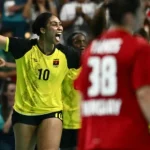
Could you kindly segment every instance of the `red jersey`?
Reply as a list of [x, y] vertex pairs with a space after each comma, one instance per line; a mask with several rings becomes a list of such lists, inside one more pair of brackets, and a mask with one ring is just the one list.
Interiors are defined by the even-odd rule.
[[98, 38], [91, 42], [84, 54], [82, 60], [83, 60], [81, 73], [77, 81], [76, 87], [78, 87], [81, 92], [83, 96], [82, 107], [82, 127], [80, 132], [79, 141], [79, 150], [95, 150], [111, 148], [116, 149], [116, 148], [123, 149], [129, 148], [134, 149], [140, 149], [145, 150], [150, 149], [150, 135], [148, 132], [148, 124], [138, 104], [135, 92], [137, 89], [145, 85], [150, 85], [150, 47], [148, 43], [143, 39], [139, 37], [135, 37], [123, 30], [119, 29], [113, 29], [115, 30], [110, 30], [104, 33]]

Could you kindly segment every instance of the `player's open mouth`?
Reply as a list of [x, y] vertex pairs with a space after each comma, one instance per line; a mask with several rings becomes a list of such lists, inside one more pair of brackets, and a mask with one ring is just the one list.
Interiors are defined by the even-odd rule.
[[57, 41], [60, 41], [60, 37], [62, 33], [57, 33], [55, 36]]

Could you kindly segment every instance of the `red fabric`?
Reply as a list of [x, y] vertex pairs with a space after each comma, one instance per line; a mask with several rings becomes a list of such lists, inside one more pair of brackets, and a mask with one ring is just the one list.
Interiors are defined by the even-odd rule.
[[[128, 33], [122, 30], [111, 30], [106, 32], [100, 37], [95, 40], [100, 40], [121, 39], [122, 42], [121, 47], [117, 53], [106, 53], [104, 50], [104, 53], [92, 53], [92, 47], [93, 41], [85, 51], [82, 60], [82, 69], [81, 73], [78, 78], [75, 82], [75, 86], [80, 90], [83, 96], [82, 107], [82, 127], [79, 136], [78, 150], [91, 150], [110, 149], [108, 148], [117, 149], [124, 149], [128, 148], [145, 150], [150, 149], [150, 135], [148, 132], [147, 122], [144, 117], [141, 111], [136, 98], [135, 94], [135, 90], [145, 85], [150, 85], [150, 48], [147, 42], [143, 39], [139, 37], [133, 37]], [[94, 56], [96, 56], [102, 60], [108, 56], [116, 60], [116, 72], [113, 72], [109, 66], [105, 68], [105, 73], [107, 73], [107, 68], [109, 73], [111, 72], [110, 76], [108, 74], [102, 75], [103, 71], [99, 72], [99, 77], [105, 79], [106, 84], [109, 85], [110, 80], [113, 85], [115, 84], [116, 88], [116, 92], [113, 94], [107, 95], [102, 92], [103, 88], [102, 84], [102, 80], [97, 79], [96, 75], [91, 78], [92, 73], [93, 69], [89, 64], [89, 59]], [[115, 101], [120, 100], [121, 102], [120, 112], [116, 115], [112, 113], [107, 114], [107, 111], [111, 113], [111, 108], [114, 109], [116, 105], [110, 104], [113, 100]], [[92, 85], [93, 79], [99, 88], [99, 93], [94, 95], [95, 96], [90, 96], [89, 91]], [[93, 67], [102, 70], [101, 64], [105, 62], [100, 60], [100, 64], [94, 64]], [[99, 113], [98, 115], [94, 113], [86, 113], [91, 111]], [[109, 44], [107, 49], [105, 44], [104, 49], [109, 50]], [[107, 82], [107, 78], [112, 77], [111, 79]], [[96, 109], [102, 111], [100, 114]], [[87, 111], [85, 114], [85, 107]], [[110, 64], [111, 67], [115, 66]], [[115, 79], [117, 80], [112, 80], [113, 77]], [[99, 48], [97, 45], [97, 51]], [[105, 110], [106, 107], [109, 110]], [[93, 90], [94, 94], [96, 92]], [[95, 102], [95, 107], [93, 108]], [[109, 101], [110, 103], [106, 103]], [[99, 65], [99, 67], [96, 66]]]
[[16, 82], [16, 76], [12, 76], [14, 77], [11, 77], [11, 80], [15, 82]]
[[150, 18], [150, 9], [148, 8], [146, 12], [146, 16], [149, 20]]

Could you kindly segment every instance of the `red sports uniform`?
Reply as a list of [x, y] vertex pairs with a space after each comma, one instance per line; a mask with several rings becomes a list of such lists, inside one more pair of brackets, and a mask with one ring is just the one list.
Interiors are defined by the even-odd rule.
[[148, 124], [142, 113], [142, 112], [138, 104], [137, 99], [135, 94], [136, 90], [145, 85], [150, 85], [150, 48], [147, 42], [143, 39], [139, 37], [134, 37], [129, 33], [123, 30], [119, 29], [112, 29], [102, 34], [102, 36], [94, 40], [88, 47], [82, 59], [83, 61], [82, 65], [83, 68], [79, 77], [75, 84], [79, 89], [83, 95], [82, 108], [82, 127], [79, 138], [78, 150], [96, 150], [107, 149], [111, 148], [116, 150], [117, 148], [122, 149], [130, 148], [134, 150], [138, 149], [145, 150], [150, 149], [150, 135], [148, 132]]

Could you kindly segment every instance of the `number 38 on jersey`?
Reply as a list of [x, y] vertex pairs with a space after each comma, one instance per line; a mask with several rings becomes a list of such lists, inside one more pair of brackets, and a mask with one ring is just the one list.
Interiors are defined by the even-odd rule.
[[92, 70], [89, 76], [89, 81], [91, 82], [91, 86], [88, 89], [88, 96], [91, 97], [95, 97], [100, 95], [103, 96], [112, 96], [116, 94], [117, 90], [117, 71], [116, 58], [113, 56], [105, 56], [101, 58], [97, 56], [91, 56], [88, 61], [88, 66], [92, 68]]

